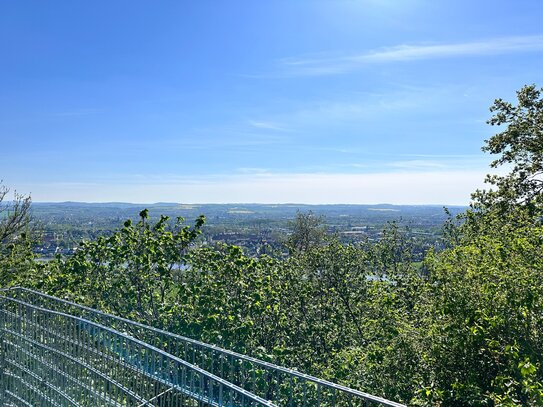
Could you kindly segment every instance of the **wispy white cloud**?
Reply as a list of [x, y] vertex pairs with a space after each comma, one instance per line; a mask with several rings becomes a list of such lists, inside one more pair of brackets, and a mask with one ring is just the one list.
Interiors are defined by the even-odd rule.
[[417, 159], [419, 160], [409, 160], [399, 161], [393, 162], [389, 164], [391, 167], [410, 170], [439, 169], [443, 169], [448, 168], [446, 164], [442, 162], [431, 160], [423, 160]]
[[[373, 168], [378, 168], [382, 171], [386, 171], [398, 173], [411, 172], [430, 172], [443, 171], [448, 172], [453, 171], [479, 171], [483, 172], [488, 170], [490, 162], [490, 158], [482, 154], [476, 155], [428, 155], [406, 154], [387, 155], [386, 157], [382, 154], [366, 154], [367, 162], [349, 162], [336, 166], [331, 166], [330, 169], [346, 168], [363, 169], [370, 170]], [[392, 160], [389, 158], [397, 158]]]
[[78, 109], [68, 110], [50, 113], [49, 116], [52, 117], [78, 117], [92, 115], [100, 112], [100, 110], [99, 109], [91, 108], [87, 108], [83, 109]]
[[514, 53], [543, 51], [543, 35], [534, 35], [530, 36], [524, 36], [502, 37], [468, 42], [439, 44], [418, 44], [412, 45], [404, 44], [356, 54], [329, 57], [321, 56], [313, 58], [309, 57], [287, 58], [281, 60], [280, 64], [284, 75], [301, 76], [312, 76], [340, 74], [358, 69], [369, 64], [397, 62], [427, 59], [432, 59], [469, 56], [482, 56]]
[[258, 129], [271, 130], [285, 132], [283, 131], [288, 131], [290, 130], [286, 127], [278, 123], [269, 121], [265, 121], [249, 120], [249, 125]]
[[236, 173], [237, 172], [241, 174], [266, 174], [270, 173], [270, 170], [266, 168], [252, 167], [241, 167], [236, 169]]
[[[317, 130], [321, 129], [325, 126], [330, 126], [336, 129], [342, 125], [356, 123], [359, 129], [368, 128], [368, 123], [374, 123], [381, 127], [387, 124], [393, 124], [390, 119], [396, 115], [403, 115], [401, 120], [406, 123], [414, 119], [421, 122], [421, 115], [437, 115], [443, 111], [443, 101], [447, 101], [447, 105], [452, 108], [465, 105], [466, 101], [461, 92], [465, 87], [445, 84], [439, 86], [431, 85], [424, 87], [407, 87], [399, 86], [388, 91], [369, 93], [351, 93], [340, 95], [335, 95], [331, 98], [314, 100], [292, 107], [281, 114], [270, 117], [300, 134], [307, 132], [308, 129]], [[474, 120], [470, 115], [461, 120]], [[453, 118], [457, 124], [459, 119]], [[344, 146], [335, 146], [341, 148]]]
[[288, 143], [290, 139], [283, 135], [253, 132], [249, 131], [224, 129], [217, 127], [216, 129], [207, 131], [196, 131], [192, 134], [160, 141], [163, 145], [176, 149], [199, 150], [222, 149], [249, 148], [260, 148], [267, 146], [282, 145]]

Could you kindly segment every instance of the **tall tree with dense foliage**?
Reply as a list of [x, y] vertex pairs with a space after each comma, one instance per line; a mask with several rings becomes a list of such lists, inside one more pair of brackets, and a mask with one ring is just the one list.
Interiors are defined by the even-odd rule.
[[470, 236], [469, 240], [443, 252], [430, 256], [426, 260], [430, 272], [424, 295], [419, 306], [421, 313], [419, 322], [424, 328], [423, 336], [425, 368], [421, 388], [428, 392], [426, 400], [449, 406], [486, 406], [541, 405], [543, 401], [543, 342], [541, 332], [543, 325], [543, 263], [540, 253], [543, 243], [543, 229], [538, 225], [509, 228], [490, 223], [478, 236]]
[[479, 406], [534, 406], [543, 404], [543, 344], [541, 330], [543, 323], [543, 265], [540, 254], [543, 244], [543, 233], [540, 220], [543, 207], [543, 92], [530, 84], [517, 92], [517, 105], [497, 99], [491, 109], [494, 114], [488, 123], [501, 127], [501, 131], [486, 141], [483, 151], [498, 155], [492, 164], [493, 169], [503, 166], [510, 171], [503, 175], [488, 175], [487, 181], [493, 189], [474, 192], [472, 207], [460, 217], [461, 224], [453, 231], [454, 239], [449, 249], [426, 257], [429, 276], [422, 302], [419, 306], [421, 313], [420, 322], [423, 327], [424, 360], [427, 367], [422, 374], [421, 388], [416, 399], [423, 404]]
[[519, 208], [525, 209], [532, 215], [541, 214], [543, 202], [543, 90], [538, 88], [534, 85], [527, 85], [518, 91], [516, 105], [498, 98], [490, 109], [493, 114], [488, 123], [494, 126], [499, 126], [504, 129], [487, 140], [483, 150], [492, 154], [500, 155], [490, 164], [493, 169], [504, 165], [510, 171], [504, 175], [487, 175], [487, 182], [495, 187], [495, 190], [477, 192], [474, 197], [480, 209], [487, 210], [492, 208], [500, 210], [502, 213]]

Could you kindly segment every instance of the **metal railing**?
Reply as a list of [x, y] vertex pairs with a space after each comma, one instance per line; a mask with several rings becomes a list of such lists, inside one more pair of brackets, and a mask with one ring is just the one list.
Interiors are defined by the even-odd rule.
[[[39, 309], [73, 318], [106, 329], [125, 339], [148, 347], [155, 352], [161, 351], [162, 357], [168, 357], [180, 362], [191, 372], [195, 369], [203, 378], [217, 384], [198, 387], [193, 394], [189, 388], [183, 395], [184, 399], [177, 405], [174, 401], [169, 404], [141, 404], [163, 406], [192, 405], [185, 402], [189, 399], [196, 400], [197, 405], [233, 405], [322, 406], [366, 406], [375, 405], [401, 407], [401, 404], [336, 384], [267, 362], [145, 325], [28, 289], [18, 287], [10, 289], [4, 301], [17, 301]], [[169, 388], [163, 386], [152, 394], [145, 394], [149, 403], [151, 398], [162, 392], [167, 392], [163, 396], [165, 401], [181, 391], [170, 390], [171, 384]], [[117, 357], [140, 360], [137, 351], [134, 357], [130, 348], [115, 347]], [[219, 401], [217, 392], [225, 392], [225, 384], [231, 385], [228, 389], [229, 400], [223, 397]], [[50, 335], [59, 335], [51, 325], [40, 330], [51, 330]], [[201, 388], [206, 396], [198, 398], [196, 394]], [[118, 403], [109, 405], [131, 405]], [[8, 389], [6, 394], [15, 393]], [[93, 346], [86, 346], [86, 352]]]
[[137, 407], [150, 406], [273, 406], [275, 405], [196, 366], [132, 337], [91, 321], [61, 312], [43, 308], [9, 296], [0, 296], [0, 332], [2, 345], [0, 359], [0, 406], [133, 406]]

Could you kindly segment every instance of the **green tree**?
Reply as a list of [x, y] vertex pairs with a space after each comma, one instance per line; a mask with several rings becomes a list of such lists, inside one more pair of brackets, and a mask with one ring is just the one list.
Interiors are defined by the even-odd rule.
[[427, 405], [438, 403], [445, 406], [518, 406], [523, 405], [534, 406], [543, 404], [543, 342], [541, 332], [543, 324], [543, 263], [540, 253], [543, 242], [543, 230], [539, 225], [517, 226], [502, 220], [506, 227], [491, 223], [477, 235], [446, 251], [429, 256], [426, 261], [430, 277], [418, 304], [421, 339], [425, 369], [421, 371], [421, 382], [417, 400], [425, 400]]
[[477, 191], [474, 195], [477, 207], [483, 210], [496, 209], [503, 213], [520, 208], [525, 209], [532, 215], [540, 216], [543, 202], [543, 92], [534, 85], [527, 85], [518, 91], [516, 105], [501, 99], [496, 99], [490, 110], [495, 113], [487, 123], [505, 128], [487, 141], [482, 150], [500, 156], [491, 163], [492, 168], [504, 166], [510, 170], [506, 175], [488, 175], [485, 181], [496, 188], [486, 191]]
[[289, 223], [291, 233], [287, 240], [287, 246], [291, 253], [301, 252], [306, 251], [312, 247], [318, 246], [324, 242], [327, 235], [323, 217], [315, 215], [311, 210], [305, 213], [298, 211], [294, 220]]
[[0, 182], [0, 287], [15, 284], [25, 280], [26, 276], [33, 265], [32, 241], [31, 218], [30, 210], [31, 206], [31, 196], [20, 194], [15, 191], [11, 200], [8, 200], [10, 190]]
[[30, 211], [31, 203], [31, 199], [30, 195], [26, 196], [15, 191], [13, 194], [13, 199], [9, 201], [7, 199], [10, 189], [3, 185], [0, 180], [0, 243], [5, 244], [10, 241], [16, 240], [21, 234], [27, 231], [31, 221]]
[[488, 175], [486, 181], [493, 188], [474, 192], [472, 207], [459, 217], [460, 224], [448, 223], [447, 228], [450, 244], [447, 250], [427, 256], [428, 281], [418, 306], [421, 344], [423, 349], [422, 360], [426, 367], [419, 376], [420, 387], [413, 401], [423, 405], [466, 406], [534, 406], [543, 404], [543, 344], [541, 340], [543, 284], [540, 252], [543, 245], [543, 235], [540, 222], [543, 206], [543, 93], [532, 84], [517, 91], [517, 105], [497, 99], [491, 109], [494, 114], [488, 123], [500, 127], [501, 131], [487, 141], [482, 150], [499, 156], [491, 163], [492, 168], [504, 167], [508, 172], [503, 175]]
[[205, 217], [201, 216], [196, 220], [193, 228], [184, 225], [184, 219], [178, 217], [173, 227], [168, 226], [168, 216], [163, 216], [155, 223], [150, 223], [147, 208], [140, 213], [140, 219], [135, 225], [129, 220], [125, 222], [123, 227], [107, 237], [102, 236], [95, 240], [82, 242], [74, 255], [65, 260], [61, 259], [51, 263], [44, 278], [37, 282], [37, 286], [57, 294], [70, 297], [79, 302], [153, 325], [166, 326], [171, 323], [173, 313], [171, 297], [177, 282], [186, 267], [185, 259], [187, 250], [195, 241], [205, 221]]
[[409, 400], [414, 393], [415, 384], [413, 377], [419, 365], [418, 337], [413, 333], [416, 316], [414, 308], [420, 291], [417, 287], [425, 281], [419, 278], [418, 267], [414, 264], [409, 240], [403, 230], [393, 224], [386, 228], [380, 242], [366, 242], [359, 244], [342, 244], [336, 239], [330, 238], [325, 245], [315, 246], [286, 260], [281, 278], [289, 282], [281, 286], [280, 307], [288, 316], [277, 330], [282, 339], [283, 352], [281, 361], [318, 376], [398, 400]]
[[279, 308], [280, 296], [284, 294], [284, 283], [282, 262], [265, 255], [255, 258], [246, 256], [240, 247], [224, 244], [214, 247], [202, 247], [190, 252], [187, 260], [190, 266], [181, 276], [175, 300], [179, 305], [173, 330], [199, 339], [262, 357], [266, 357], [282, 339], [277, 329], [282, 325], [282, 312]]

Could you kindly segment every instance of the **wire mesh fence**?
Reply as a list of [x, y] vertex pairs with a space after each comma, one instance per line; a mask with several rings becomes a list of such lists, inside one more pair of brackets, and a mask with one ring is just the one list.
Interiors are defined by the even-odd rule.
[[[24, 288], [15, 288], [4, 292], [0, 298], [1, 312], [0, 319], [4, 344], [1, 357], [4, 380], [0, 386], [4, 393], [4, 405], [83, 406], [203, 406], [207, 405], [228, 406], [370, 406], [375, 405], [399, 407], [403, 405], [247, 356], [148, 326]], [[19, 400], [21, 394], [31, 394], [37, 402], [25, 404], [26, 400]], [[56, 398], [64, 400], [61, 404], [48, 402]]]

